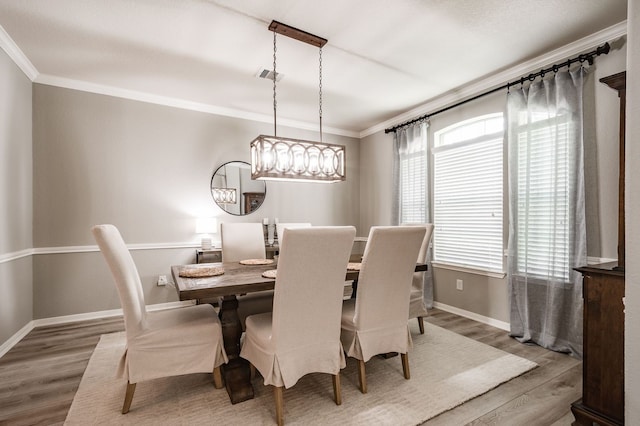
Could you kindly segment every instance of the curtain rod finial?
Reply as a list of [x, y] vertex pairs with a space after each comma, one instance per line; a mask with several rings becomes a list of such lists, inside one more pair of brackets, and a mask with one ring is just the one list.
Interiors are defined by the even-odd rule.
[[607, 41], [603, 46], [597, 48], [597, 55], [604, 54], [608, 54], [610, 51], [610, 45]]

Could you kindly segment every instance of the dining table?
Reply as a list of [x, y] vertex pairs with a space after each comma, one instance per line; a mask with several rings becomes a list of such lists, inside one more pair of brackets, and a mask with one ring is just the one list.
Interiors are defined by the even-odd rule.
[[[226, 388], [232, 404], [241, 402], [254, 398], [254, 392], [251, 382], [251, 370], [248, 362], [240, 357], [242, 325], [238, 315], [238, 295], [274, 289], [275, 285], [275, 278], [265, 277], [264, 273], [277, 268], [277, 262], [264, 264], [245, 264], [238, 262], [227, 262], [203, 264], [175, 265], [171, 267], [172, 274], [179, 300], [195, 300], [199, 303], [208, 302], [212, 299], [221, 298], [221, 305], [218, 313], [221, 323], [224, 347], [228, 358], [228, 363], [223, 365], [223, 373]], [[345, 285], [351, 285], [358, 282], [359, 269], [351, 264], [352, 268], [345, 270]], [[427, 263], [418, 263], [415, 268], [416, 272], [427, 271]]]

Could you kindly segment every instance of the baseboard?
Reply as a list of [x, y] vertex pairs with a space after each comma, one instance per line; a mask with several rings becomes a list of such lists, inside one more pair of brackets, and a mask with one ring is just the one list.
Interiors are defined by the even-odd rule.
[[[0, 358], [19, 342], [31, 331], [37, 327], [84, 321], [89, 320], [114, 317], [123, 315], [122, 309], [109, 310], [47, 318], [32, 320], [0, 346]], [[193, 305], [195, 301], [191, 300], [187, 301], [170, 302], [151, 305], [147, 305], [147, 312], [176, 308]]]
[[434, 301], [432, 306], [435, 308], [474, 320], [506, 331], [510, 331], [510, 325], [509, 323], [485, 316], [449, 305]]
[[5, 354], [23, 338], [31, 331], [33, 330], [34, 326], [34, 321], [31, 321], [23, 327], [16, 333], [0, 346], [0, 358]]

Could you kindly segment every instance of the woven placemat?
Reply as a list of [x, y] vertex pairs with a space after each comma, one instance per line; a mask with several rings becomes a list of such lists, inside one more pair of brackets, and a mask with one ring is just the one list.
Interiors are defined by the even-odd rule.
[[243, 265], [266, 265], [273, 264], [275, 260], [271, 259], [244, 259], [246, 260], [241, 260], [239, 263]]
[[266, 278], [271, 278], [275, 279], [276, 277], [277, 270], [273, 269], [275, 270], [268, 270], [262, 273], [262, 276]]
[[349, 262], [347, 268], [347, 270], [358, 271], [361, 269], [361, 263]]
[[210, 266], [206, 267], [186, 267], [182, 269], [179, 273], [179, 277], [192, 278], [196, 278], [209, 277], [216, 276], [224, 274], [224, 269], [220, 266]]

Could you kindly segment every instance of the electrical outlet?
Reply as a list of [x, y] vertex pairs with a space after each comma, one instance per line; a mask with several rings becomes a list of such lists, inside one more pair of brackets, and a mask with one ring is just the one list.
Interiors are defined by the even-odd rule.
[[460, 291], [464, 290], [463, 289], [463, 280], [459, 279], [457, 279], [456, 282], [456, 289]]
[[158, 276], [157, 285], [160, 286], [166, 286], [168, 283], [167, 276], [165, 275], [160, 275]]

